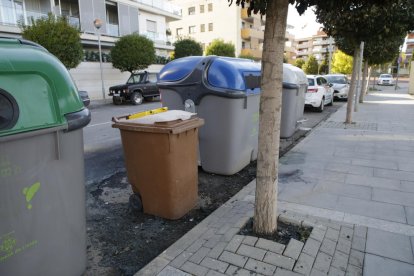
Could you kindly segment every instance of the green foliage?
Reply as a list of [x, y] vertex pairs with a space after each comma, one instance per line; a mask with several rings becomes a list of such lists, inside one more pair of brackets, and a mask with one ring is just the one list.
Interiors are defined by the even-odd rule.
[[192, 39], [186, 38], [188, 39], [181, 39], [174, 43], [175, 48], [174, 53], [174, 58], [179, 58], [189, 56], [202, 56], [203, 52], [203, 50], [201, 44]]
[[56, 17], [50, 13], [49, 13], [47, 17], [43, 17], [32, 21], [30, 26], [21, 24], [20, 27], [22, 30], [22, 38], [33, 41], [41, 45], [58, 58], [68, 69], [76, 67], [83, 59], [83, 53], [79, 30], [70, 25], [65, 17]]
[[253, 56], [249, 55], [243, 55], [241, 54], [237, 57], [241, 58], [253, 60], [255, 60], [255, 58]]
[[333, 57], [332, 66], [332, 72], [334, 73], [347, 74], [351, 74], [353, 69], [353, 57], [348, 55], [343, 52], [339, 50], [338, 50], [334, 53]]
[[318, 74], [318, 63], [316, 59], [313, 55], [310, 55], [305, 63], [302, 68], [306, 74], [310, 74], [308, 75], [314, 74]]
[[235, 57], [235, 46], [230, 42], [226, 43], [221, 39], [214, 39], [207, 48], [206, 51], [206, 55], [215, 55], [220, 56]]
[[295, 60], [294, 66], [295, 66], [302, 69], [303, 65], [305, 64], [305, 60], [301, 58], [299, 58]]
[[111, 54], [113, 62], [113, 67], [117, 68], [122, 72], [127, 71], [131, 73], [138, 70], [142, 70], [146, 68], [150, 65], [155, 62], [155, 51], [153, 42], [149, 39], [143, 36], [136, 34], [132, 34], [121, 37], [116, 43], [114, 47], [111, 50]]

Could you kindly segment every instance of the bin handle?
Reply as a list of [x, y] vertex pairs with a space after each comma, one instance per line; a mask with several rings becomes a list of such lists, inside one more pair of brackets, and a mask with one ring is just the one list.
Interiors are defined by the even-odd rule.
[[139, 118], [144, 117], [148, 115], [151, 115], [160, 113], [168, 111], [168, 108], [166, 107], [161, 107], [163, 108], [159, 108], [141, 112], [129, 114], [124, 116], [114, 117], [112, 117], [112, 121], [116, 123], [120, 121], [119, 119], [126, 119], [126, 120]]

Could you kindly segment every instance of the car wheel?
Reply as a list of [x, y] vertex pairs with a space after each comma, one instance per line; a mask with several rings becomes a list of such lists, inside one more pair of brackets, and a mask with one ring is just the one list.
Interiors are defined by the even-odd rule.
[[134, 105], [138, 105], [142, 104], [144, 98], [143, 97], [141, 93], [137, 92], [133, 92], [130, 97], [131, 103]]
[[317, 107], [317, 111], [319, 112], [323, 112], [324, 108], [324, 104], [325, 98], [322, 98], [321, 103], [319, 107]]
[[112, 98], [113, 102], [114, 105], [118, 105], [122, 104], [122, 98], [120, 97], [113, 96], [115, 97]]
[[332, 95], [330, 103], [329, 102], [328, 106], [333, 106], [334, 98]]

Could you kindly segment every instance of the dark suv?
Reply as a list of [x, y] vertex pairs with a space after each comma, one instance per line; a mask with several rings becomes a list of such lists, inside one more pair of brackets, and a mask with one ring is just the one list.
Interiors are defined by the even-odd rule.
[[138, 105], [142, 103], [144, 99], [152, 99], [160, 95], [157, 85], [157, 73], [144, 71], [132, 74], [131, 75], [126, 84], [121, 85], [113, 86], [109, 88], [109, 96], [113, 96], [113, 103], [117, 105], [123, 103], [121, 102], [130, 101], [134, 105]]

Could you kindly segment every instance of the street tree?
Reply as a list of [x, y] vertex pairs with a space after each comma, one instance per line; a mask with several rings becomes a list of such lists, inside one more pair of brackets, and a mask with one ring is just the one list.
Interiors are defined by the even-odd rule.
[[327, 60], [325, 58], [319, 66], [319, 69], [318, 70], [319, 74], [328, 74], [329, 72], [329, 65]]
[[21, 24], [20, 27], [22, 30], [22, 36], [23, 38], [37, 43], [41, 45], [58, 58], [68, 69], [75, 68], [83, 60], [83, 52], [79, 30], [69, 24], [67, 19], [64, 17], [57, 17], [50, 13], [49, 13], [47, 17], [42, 17], [36, 20], [31, 19], [31, 25], [27, 25]]
[[206, 55], [215, 55], [220, 56], [235, 57], [235, 46], [230, 42], [224, 42], [224, 40], [220, 39], [214, 39], [207, 48], [206, 51]]
[[305, 64], [305, 60], [301, 58], [299, 58], [295, 60], [294, 66], [295, 66], [302, 69], [303, 65]]
[[201, 44], [194, 40], [189, 38], [185, 38], [187, 39], [180, 39], [174, 43], [174, 48], [175, 46], [174, 53], [174, 58], [179, 58], [189, 56], [202, 56], [203, 54], [203, 50]]
[[[347, 43], [353, 47], [354, 65], [359, 57], [359, 46], [362, 41], [369, 43], [370, 42], [382, 43], [385, 40], [396, 35], [404, 34], [411, 29], [414, 29], [414, 1], [410, 0], [368, 0], [364, 1], [352, 0], [339, 0], [335, 1], [311, 0], [316, 5], [314, 9], [318, 23], [322, 24], [326, 33], [330, 36], [334, 37], [336, 41], [341, 38], [347, 41]], [[352, 123], [352, 115], [353, 97], [355, 93], [355, 80], [356, 70], [353, 71], [347, 106], [347, 111], [345, 123]]]
[[317, 61], [315, 57], [316, 56], [310, 55], [305, 63], [302, 67], [302, 68], [306, 74], [313, 75], [319, 74], [318, 73], [318, 68], [319, 66]]
[[353, 62], [353, 57], [344, 53], [344, 52], [338, 50], [334, 53], [333, 57], [332, 66], [332, 73], [348, 74], [352, 73], [353, 67], [352, 68]]
[[111, 50], [112, 63], [114, 67], [118, 69], [122, 72], [127, 71], [131, 73], [138, 70], [142, 70], [146, 68], [155, 62], [155, 51], [153, 41], [143, 36], [136, 34], [132, 34], [121, 37], [116, 43], [114, 47]]

